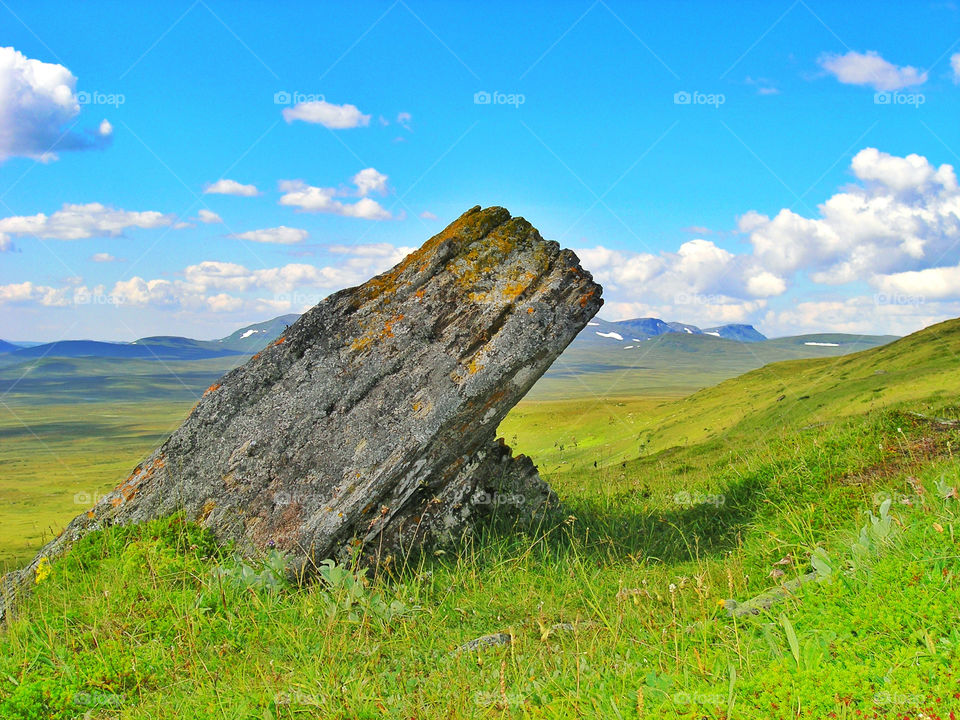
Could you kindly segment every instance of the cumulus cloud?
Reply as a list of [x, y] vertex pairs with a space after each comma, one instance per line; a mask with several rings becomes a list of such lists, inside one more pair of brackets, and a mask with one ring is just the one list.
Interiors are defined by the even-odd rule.
[[[353, 188], [316, 187], [308, 185], [301, 180], [284, 180], [279, 183], [280, 190], [284, 193], [278, 202], [282, 205], [291, 206], [305, 212], [324, 212], [343, 216], [374, 220], [385, 220], [393, 217], [378, 202], [366, 196], [373, 192], [386, 193], [388, 177], [373, 168], [365, 168], [352, 177]], [[345, 197], [360, 197], [354, 202], [344, 202], [338, 199]]]
[[[772, 331], [787, 330], [790, 323], [817, 330], [886, 327], [885, 316], [896, 317], [896, 327], [908, 332], [947, 316], [953, 306], [944, 303], [960, 301], [960, 192], [954, 168], [948, 164], [936, 166], [920, 155], [896, 156], [867, 147], [856, 154], [849, 166], [855, 181], [822, 203], [812, 218], [784, 208], [771, 217], [753, 209], [738, 217], [738, 229], [749, 244], [747, 251], [733, 252], [701, 238], [682, 243], [676, 252], [637, 253], [598, 246], [577, 250], [585, 268], [592, 271], [608, 292], [603, 315], [625, 317], [642, 313], [694, 322], [741, 322], [750, 318]], [[851, 303], [862, 310], [841, 318], [839, 298], [807, 305], [792, 303], [787, 310], [774, 310], [770, 302], [789, 293], [791, 286], [800, 281], [862, 292], [864, 283], [876, 292]], [[821, 309], [825, 314], [817, 325], [812, 315]]]
[[405, 129], [412, 132], [412, 117], [411, 113], [407, 112], [400, 112], [397, 116], [396, 121]]
[[71, 278], [63, 286], [58, 288], [26, 282], [4, 285], [0, 285], [0, 305], [8, 304], [17, 305], [31, 305], [43, 307], [65, 307], [73, 305], [86, 305], [91, 303], [93, 297], [106, 297], [106, 290], [102, 284], [91, 288], [83, 284], [81, 278]]
[[115, 237], [121, 235], [129, 227], [148, 228], [156, 228], [170, 225], [174, 222], [173, 216], [154, 211], [137, 212], [114, 208], [97, 203], [87, 204], [64, 204], [62, 208], [49, 216], [43, 213], [31, 216], [13, 216], [0, 219], [0, 235], [31, 235], [46, 239], [73, 240], [107, 236]]
[[437, 215], [429, 211], [425, 211], [420, 213], [419, 217], [424, 220], [435, 221], [439, 219]]
[[309, 123], [322, 125], [330, 129], [346, 129], [369, 125], [370, 115], [365, 115], [355, 106], [350, 104], [338, 105], [321, 100], [300, 103], [288, 108], [284, 108], [282, 112], [284, 118], [288, 124], [298, 120]]
[[100, 253], [96, 253], [90, 257], [90, 260], [97, 263], [106, 263], [117, 262], [119, 259], [109, 253], [102, 252]]
[[789, 335], [829, 331], [862, 335], [881, 334], [905, 335], [948, 318], [960, 315], [960, 303], [939, 303], [861, 295], [855, 297], [800, 301], [783, 309], [767, 311], [759, 321], [768, 334]]
[[11, 47], [0, 47], [0, 162], [15, 156], [27, 157], [46, 162], [57, 160], [57, 151], [79, 150], [105, 147], [112, 134], [112, 126], [104, 119], [97, 129], [84, 132], [76, 132], [71, 129], [80, 114], [80, 104], [75, 92], [76, 78], [66, 67], [29, 58]]
[[953, 74], [953, 80], [955, 84], [960, 84], [960, 53], [956, 53], [951, 56], [950, 61]]
[[12, 251], [14, 248], [11, 238], [7, 234], [0, 233], [0, 252], [5, 252]]
[[860, 53], [852, 50], [843, 55], [827, 53], [820, 57], [819, 64], [827, 71], [836, 77], [838, 81], [845, 84], [868, 85], [879, 91], [890, 91], [925, 83], [928, 76], [927, 72], [922, 72], [911, 66], [898, 67], [883, 58], [875, 51]]
[[230, 237], [237, 239], [263, 243], [284, 244], [294, 244], [302, 242], [307, 238], [309, 234], [306, 230], [284, 226], [278, 226], [278, 227], [254, 230], [231, 235]]
[[747, 255], [736, 255], [708, 240], [696, 239], [681, 244], [676, 252], [664, 252], [659, 254], [622, 252], [600, 246], [576, 250], [586, 268], [591, 271], [604, 286], [619, 290], [639, 291], [666, 300], [692, 294], [750, 298], [770, 297], [782, 294], [787, 288], [784, 280], [759, 266], [755, 259]]
[[203, 223], [208, 224], [215, 224], [223, 222], [222, 218], [215, 212], [205, 209], [198, 210], [198, 220]]
[[371, 167], [362, 170], [355, 175], [351, 180], [357, 189], [357, 194], [362, 197], [372, 192], [386, 193], [388, 177]]
[[315, 304], [332, 291], [361, 283], [395, 264], [414, 248], [396, 247], [385, 242], [350, 246], [336, 245], [328, 247], [329, 252], [338, 257], [337, 262], [326, 266], [293, 263], [275, 267], [252, 269], [238, 263], [210, 260], [188, 266], [172, 278], [150, 278], [137, 276], [116, 282], [111, 289], [103, 286], [87, 287], [80, 278], [71, 278], [58, 287], [26, 282], [0, 286], [0, 305], [9, 304], [60, 307], [90, 303], [93, 296], [104, 298], [103, 304], [127, 307], [203, 313], [230, 313], [242, 311], [273, 312], [302, 311]]
[[259, 194], [258, 188], [251, 184], [242, 184], [234, 180], [228, 179], [221, 179], [205, 187], [204, 194], [219, 194], [241, 196], [251, 197]]
[[833, 196], [819, 206], [820, 218], [805, 218], [785, 208], [772, 219], [754, 211], [741, 218], [741, 229], [748, 232], [755, 256], [764, 268], [783, 277], [804, 270], [816, 283], [843, 284], [899, 271], [923, 269], [931, 265], [958, 259], [956, 246], [960, 237], [960, 195], [953, 167], [947, 164], [936, 167], [919, 155], [897, 157], [868, 147], [852, 158], [851, 171], [861, 183]]

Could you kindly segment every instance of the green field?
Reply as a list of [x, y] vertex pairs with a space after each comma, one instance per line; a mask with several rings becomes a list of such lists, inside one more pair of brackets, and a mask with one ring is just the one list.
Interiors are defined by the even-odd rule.
[[[368, 718], [628, 718], [949, 717], [960, 712], [960, 548], [960, 469], [954, 456], [960, 444], [960, 321], [950, 321], [879, 348], [847, 356], [776, 363], [692, 393], [698, 382], [640, 384], [624, 394], [600, 387], [608, 381], [581, 375], [582, 393], [562, 400], [547, 392], [520, 403], [500, 427], [509, 444], [532, 456], [565, 505], [562, 517], [528, 534], [491, 526], [470, 542], [370, 582], [341, 567], [325, 571], [326, 580], [298, 589], [277, 578], [275, 557], [248, 566], [178, 519], [90, 536], [42, 578], [19, 616], [0, 638], [0, 717], [21, 718]], [[108, 489], [190, 409], [190, 397], [122, 406], [112, 401], [27, 407], [25, 395], [5, 409], [0, 446], [0, 540], [10, 561], [27, 558], [45, 530], [74, 515], [73, 493]], [[779, 593], [779, 602], [759, 614], [731, 617], [726, 609], [814, 571], [813, 580]], [[468, 640], [496, 633], [513, 641], [477, 651], [452, 652]]]

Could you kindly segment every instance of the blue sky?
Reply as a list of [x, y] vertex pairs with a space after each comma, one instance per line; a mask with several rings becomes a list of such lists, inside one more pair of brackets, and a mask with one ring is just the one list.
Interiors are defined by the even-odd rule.
[[414, 1], [327, 4], [194, 2], [65, 4], [6, 0], [0, 8], [0, 203], [0, 337], [14, 341], [77, 338], [128, 340], [157, 333], [219, 338], [250, 322], [306, 308], [327, 294], [384, 269], [473, 205], [502, 205], [577, 252], [604, 285], [608, 320], [649, 315], [705, 325], [747, 321], [771, 336], [813, 331], [905, 333], [960, 313], [960, 197], [953, 168], [960, 160], [960, 10], [951, 3], [870, 5], [812, 2], [704, 3], [544, 2], [468, 4]]

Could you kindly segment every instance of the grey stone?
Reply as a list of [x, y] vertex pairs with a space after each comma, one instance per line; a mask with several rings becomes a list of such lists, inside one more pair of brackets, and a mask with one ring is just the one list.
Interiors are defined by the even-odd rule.
[[355, 557], [372, 567], [395, 566], [432, 544], [460, 540], [483, 519], [498, 516], [510, 521], [533, 522], [558, 501], [527, 456], [516, 457], [496, 436], [497, 425], [601, 307], [601, 290], [573, 253], [543, 239], [533, 225], [501, 208], [474, 208], [388, 271], [362, 285], [335, 293], [303, 315], [277, 341], [211, 387], [179, 428], [120, 485], [88, 512], [80, 515], [24, 569], [9, 575], [2, 584], [7, 595], [31, 581], [40, 558], [55, 558], [84, 534], [114, 524], [136, 523], [180, 512], [248, 552], [274, 546], [295, 558], [294, 571], [308, 571], [319, 559]]

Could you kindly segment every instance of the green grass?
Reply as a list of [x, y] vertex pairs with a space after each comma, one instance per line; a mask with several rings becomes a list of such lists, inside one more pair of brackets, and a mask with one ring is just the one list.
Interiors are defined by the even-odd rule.
[[146, 454], [163, 441], [182, 420], [190, 406], [182, 402], [108, 403], [28, 406], [7, 404], [0, 407], [0, 572], [23, 565], [73, 517], [92, 506], [98, 497], [115, 487]]
[[[956, 419], [956, 392], [960, 385], [960, 323], [953, 322], [879, 349], [839, 359], [800, 361], [769, 367], [679, 400], [666, 397], [606, 398], [522, 403], [500, 429], [509, 442], [532, 455], [565, 503], [565, 518], [527, 534], [488, 528], [464, 546], [422, 560], [392, 576], [367, 580], [327, 569], [327, 580], [296, 588], [276, 579], [276, 557], [247, 568], [198, 529], [175, 518], [136, 528], [116, 528], [87, 538], [45, 576], [0, 639], [0, 717], [9, 718], [348, 718], [617, 718], [946, 717], [959, 713], [960, 501], [949, 489], [960, 487], [960, 429], [911, 416], [911, 412]], [[730, 597], [742, 601], [809, 570], [815, 549], [834, 570], [829, 578], [803, 585], [779, 604], [756, 617], [729, 618], [721, 603]], [[854, 551], [859, 535], [887, 498], [893, 499], [891, 535]], [[452, 653], [459, 644], [489, 633], [511, 633], [514, 642], [476, 652]]]

